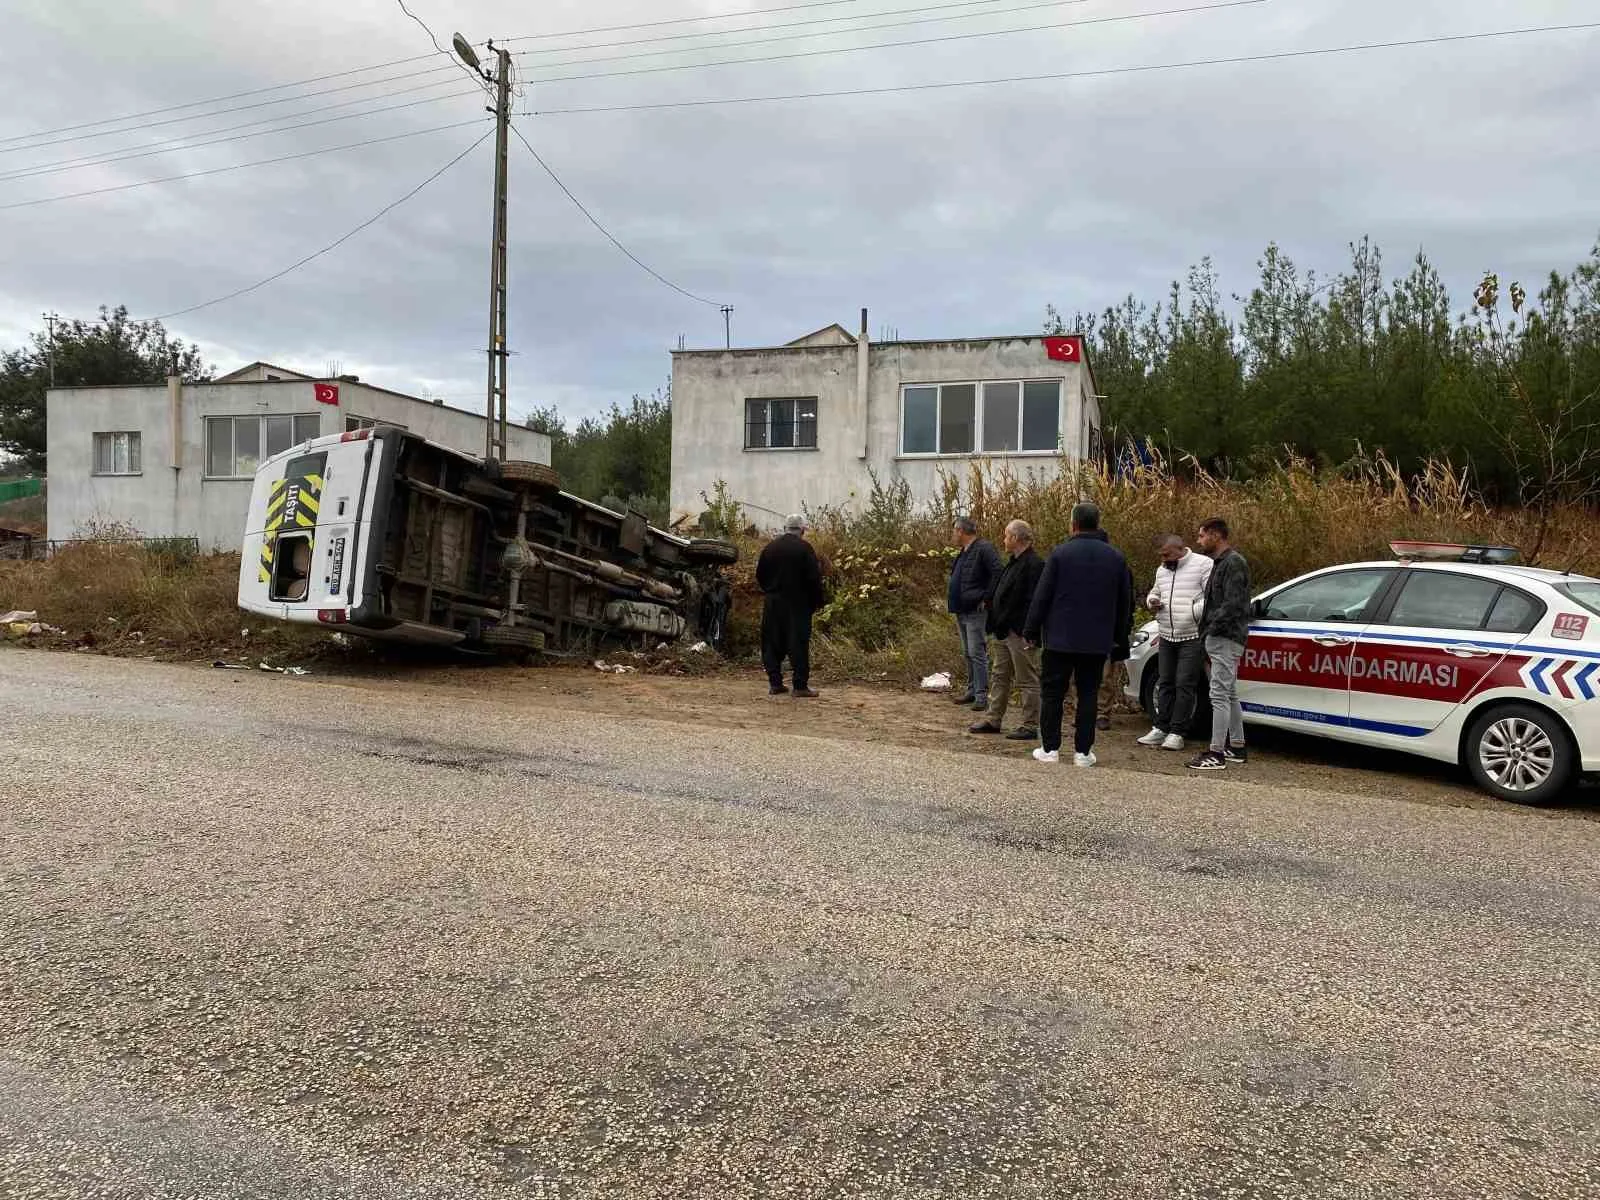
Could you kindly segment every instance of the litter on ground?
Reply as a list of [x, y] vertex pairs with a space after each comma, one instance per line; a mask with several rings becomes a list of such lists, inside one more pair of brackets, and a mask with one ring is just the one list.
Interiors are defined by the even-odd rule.
[[636, 667], [620, 664], [609, 664], [602, 660], [596, 660], [593, 665], [599, 672], [619, 675], [633, 673], [637, 671]]
[[952, 688], [952, 676], [946, 672], [939, 672], [922, 679], [920, 686], [922, 690], [934, 692], [947, 691]]

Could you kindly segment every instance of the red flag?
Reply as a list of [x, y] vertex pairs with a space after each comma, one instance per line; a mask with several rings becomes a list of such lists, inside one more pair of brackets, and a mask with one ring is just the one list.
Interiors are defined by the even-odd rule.
[[1044, 341], [1047, 357], [1052, 360], [1073, 363], [1081, 363], [1083, 359], [1081, 338], [1076, 337], [1046, 337]]
[[339, 405], [339, 390], [336, 384], [318, 383], [315, 387], [315, 397], [317, 402], [330, 405]]

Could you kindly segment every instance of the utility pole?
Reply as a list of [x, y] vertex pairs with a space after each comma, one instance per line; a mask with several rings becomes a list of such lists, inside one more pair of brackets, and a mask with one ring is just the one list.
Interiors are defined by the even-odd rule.
[[451, 42], [459, 58], [494, 87], [494, 106], [488, 110], [496, 116], [495, 184], [492, 213], [488, 362], [486, 396], [486, 426], [485, 459], [506, 460], [508, 440], [507, 211], [508, 143], [510, 116], [511, 53], [505, 48], [496, 48], [491, 40], [487, 46], [497, 59], [497, 69], [492, 75], [484, 70], [472, 45], [457, 32]]
[[59, 318], [58, 314], [51, 312], [41, 314], [48, 328], [47, 356], [49, 375], [49, 386], [53, 389], [56, 385], [55, 352], [55, 328]]
[[731, 350], [731, 316], [734, 310], [733, 306], [729, 305], [723, 305], [720, 310], [724, 317], [725, 325], [725, 347]]
[[487, 395], [490, 451], [485, 455], [504, 461], [507, 456], [508, 357], [507, 302], [507, 202], [511, 56], [504, 47], [496, 50], [491, 42], [489, 48], [496, 53], [498, 64], [495, 81], [496, 158], [491, 265], [490, 330]]

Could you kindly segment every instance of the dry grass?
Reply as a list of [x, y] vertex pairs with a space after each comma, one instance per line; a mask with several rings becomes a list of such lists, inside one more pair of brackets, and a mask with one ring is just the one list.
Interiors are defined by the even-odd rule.
[[[1379, 456], [1326, 472], [1294, 459], [1247, 483], [1218, 481], [1193, 468], [1181, 474], [1162, 462], [1120, 476], [1089, 470], [1044, 485], [978, 466], [963, 476], [948, 476], [934, 505], [913, 513], [906, 495], [878, 487], [862, 512], [827, 511], [818, 514], [814, 541], [828, 566], [832, 602], [818, 617], [814, 657], [826, 677], [888, 680], [907, 685], [936, 670], [959, 670], [958, 640], [944, 609], [951, 519], [968, 514], [997, 545], [1006, 522], [1019, 517], [1033, 525], [1041, 550], [1069, 536], [1071, 508], [1083, 498], [1099, 504], [1111, 540], [1129, 556], [1141, 588], [1154, 568], [1156, 539], [1173, 531], [1191, 539], [1203, 519], [1217, 514], [1229, 520], [1258, 589], [1334, 563], [1391, 558], [1388, 541], [1395, 539], [1489, 542], [1531, 547], [1537, 540], [1539, 517], [1531, 511], [1489, 508], [1473, 490], [1466, 473], [1438, 462], [1413, 479], [1404, 477]], [[1554, 513], [1538, 565], [1600, 574], [1600, 524], [1590, 510], [1571, 508]], [[754, 653], [760, 600], [751, 576], [759, 542], [750, 542], [738, 573], [737, 650]]]
[[65, 631], [56, 641], [114, 652], [139, 652], [174, 658], [240, 658], [248, 655], [307, 658], [327, 641], [319, 632], [248, 617], [237, 609], [238, 554], [198, 556], [155, 545], [87, 541], [64, 547], [47, 562], [0, 561], [0, 609], [36, 610], [41, 621]]
[[[1251, 561], [1257, 588], [1333, 563], [1389, 557], [1387, 542], [1395, 537], [1533, 544], [1539, 520], [1531, 511], [1489, 509], [1473, 492], [1464, 473], [1441, 464], [1407, 480], [1380, 457], [1327, 473], [1293, 460], [1246, 484], [1226, 483], [1195, 472], [1183, 476], [1160, 463], [1120, 477], [1088, 471], [1047, 484], [1020, 481], [1004, 472], [975, 469], [963, 477], [948, 477], [935, 504], [914, 513], [905, 494], [878, 487], [863, 512], [819, 512], [814, 540], [827, 568], [832, 600], [817, 617], [814, 657], [823, 678], [885, 681], [908, 686], [937, 670], [960, 670], [957, 638], [944, 608], [951, 517], [964, 511], [997, 543], [1006, 522], [1019, 516], [1034, 525], [1042, 549], [1067, 536], [1072, 506], [1084, 497], [1100, 503], [1111, 539], [1128, 554], [1142, 586], [1154, 568], [1154, 542], [1168, 531], [1191, 536], [1203, 518], [1222, 514], [1232, 523], [1239, 546]], [[192, 659], [260, 657], [297, 662], [332, 653], [328, 641], [318, 630], [245, 617], [236, 607], [238, 555], [192, 556], [146, 545], [89, 541], [66, 547], [47, 563], [0, 562], [0, 609], [36, 610], [43, 621], [66, 630], [61, 643]], [[1592, 512], [1575, 508], [1556, 512], [1546, 534], [1542, 565], [1600, 574], [1600, 526]], [[736, 603], [730, 630], [730, 655], [746, 662], [759, 654], [760, 597], [752, 576], [760, 542], [749, 538], [733, 575]]]

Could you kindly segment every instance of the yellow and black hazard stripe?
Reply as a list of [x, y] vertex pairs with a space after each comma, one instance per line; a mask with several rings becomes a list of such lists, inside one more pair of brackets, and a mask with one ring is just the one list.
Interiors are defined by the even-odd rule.
[[300, 530], [313, 530], [317, 523], [324, 480], [322, 475], [314, 470], [273, 481], [270, 488], [259, 569], [259, 578], [262, 583], [270, 582], [273, 558], [279, 534]]

